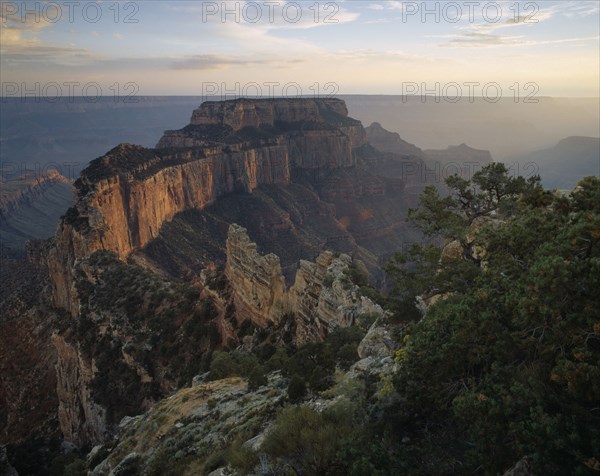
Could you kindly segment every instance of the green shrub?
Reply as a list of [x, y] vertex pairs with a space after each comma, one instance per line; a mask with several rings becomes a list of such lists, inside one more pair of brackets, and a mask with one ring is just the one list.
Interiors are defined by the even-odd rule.
[[243, 446], [242, 442], [243, 438], [238, 437], [233, 443], [227, 451], [225, 457], [228, 464], [237, 469], [239, 474], [252, 474], [252, 471], [259, 462], [259, 458], [256, 452], [249, 448]]
[[287, 390], [288, 398], [293, 402], [297, 402], [301, 400], [305, 397], [307, 391], [305, 382], [303, 378], [295, 374], [290, 380]]
[[354, 259], [348, 268], [347, 272], [352, 283], [360, 287], [368, 286], [368, 273], [366, 269], [362, 263], [359, 263]]
[[263, 366], [258, 365], [252, 369], [249, 374], [248, 381], [248, 386], [249, 390], [255, 390], [262, 386], [268, 385], [268, 379], [265, 374], [265, 370]]
[[213, 353], [212, 360], [210, 366], [210, 373], [209, 378], [212, 380], [222, 379], [239, 374], [239, 367], [229, 352], [218, 351]]
[[216, 407], [218, 403], [216, 399], [212, 398], [208, 400], [207, 403], [208, 408], [212, 410], [212, 409], [216, 408]]
[[359, 360], [359, 357], [357, 351], [357, 345], [348, 343], [344, 345], [338, 350], [337, 355], [338, 360], [339, 364], [342, 369], [347, 371], [350, 367], [353, 364]]
[[265, 366], [268, 371], [272, 371], [281, 370], [285, 369], [288, 365], [289, 359], [287, 352], [284, 348], [277, 348], [273, 354], [266, 363]]
[[330, 474], [336, 474], [334, 470], [340, 466], [337, 456], [341, 441], [348, 429], [344, 422], [326, 416], [306, 406], [292, 406], [284, 409], [276, 420], [274, 428], [268, 433], [261, 448], [269, 457], [290, 467], [294, 474], [301, 474], [307, 476], [318, 476]]

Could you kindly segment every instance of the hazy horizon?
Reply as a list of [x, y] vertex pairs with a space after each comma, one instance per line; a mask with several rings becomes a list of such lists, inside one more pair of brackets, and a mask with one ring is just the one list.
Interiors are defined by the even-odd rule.
[[600, 97], [600, 64], [598, 54], [600, 7], [597, 1], [408, 2], [403, 1], [273, 2], [230, 1], [226, 2], [31, 2], [1, 2], [1, 96], [114, 95], [203, 95], [217, 87], [220, 91], [262, 96], [294, 94], [299, 90], [306, 95], [405, 94], [433, 94], [439, 96], [487, 96], [523, 99], [530, 97]]

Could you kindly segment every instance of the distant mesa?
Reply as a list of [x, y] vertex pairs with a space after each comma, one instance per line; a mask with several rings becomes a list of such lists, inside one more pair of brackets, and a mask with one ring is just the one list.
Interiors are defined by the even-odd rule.
[[418, 147], [408, 142], [401, 139], [399, 133], [391, 132], [383, 128], [381, 124], [377, 122], [373, 122], [371, 125], [365, 128], [368, 140], [373, 146], [382, 151], [398, 154], [404, 156], [423, 158], [424, 155], [422, 150]]
[[8, 177], [0, 178], [0, 241], [3, 247], [22, 252], [27, 240], [36, 239], [45, 239], [53, 236], [59, 219], [72, 204], [72, 182], [54, 169], [43, 175], [33, 173], [25, 174], [14, 178]]
[[455, 162], [460, 163], [466, 161], [476, 162], [478, 165], [482, 166], [492, 162], [493, 160], [491, 153], [486, 150], [477, 150], [463, 143], [457, 146], [450, 146], [446, 149], [440, 150], [425, 150], [424, 152], [428, 159], [434, 161], [438, 161], [442, 163]]
[[561, 140], [554, 146], [526, 154], [512, 157], [510, 162], [515, 162], [522, 166], [528, 166], [541, 176], [543, 184], [548, 188], [572, 190], [583, 176], [600, 176], [600, 137], [571, 136]]
[[[381, 263], [387, 254], [402, 247], [404, 242], [417, 237], [405, 221], [408, 208], [416, 205], [417, 196], [424, 185], [417, 174], [406, 177], [407, 161], [423, 169], [423, 151], [375, 123], [365, 130], [360, 121], [349, 117], [345, 101], [331, 98], [302, 99], [243, 99], [204, 103], [194, 111], [189, 124], [180, 130], [166, 131], [154, 150], [124, 143], [89, 164], [75, 183], [75, 202], [60, 222], [49, 263], [54, 285], [56, 304], [78, 315], [78, 299], [72, 285], [75, 263], [100, 250], [112, 251], [121, 259], [136, 258], [179, 277], [196, 275], [212, 262], [223, 262], [226, 226], [234, 222], [246, 227], [257, 245], [280, 256], [285, 277], [292, 280], [300, 259], [313, 259], [324, 249], [353, 253], [361, 258], [377, 279], [382, 279]], [[456, 154], [490, 155], [462, 146], [456, 149]]]

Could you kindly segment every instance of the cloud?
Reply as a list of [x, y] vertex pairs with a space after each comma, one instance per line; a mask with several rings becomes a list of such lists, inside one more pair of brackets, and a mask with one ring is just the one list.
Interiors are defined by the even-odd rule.
[[[522, 8], [518, 16], [509, 18], [496, 23], [488, 22], [482, 22], [455, 26], [459, 33], [444, 35], [435, 35], [430, 37], [450, 40], [448, 42], [438, 44], [439, 47], [472, 47], [476, 48], [487, 47], [514, 47], [563, 44], [589, 41], [597, 39], [597, 36], [575, 37], [549, 40], [529, 39], [524, 33], [532, 27], [548, 21], [560, 14], [566, 15], [570, 13], [581, 15], [583, 11], [589, 14], [591, 5], [580, 5], [573, 2], [563, 2], [559, 4], [550, 4], [541, 9], [538, 4], [531, 2], [531, 8]], [[523, 34], [515, 35], [497, 33], [508, 28], [512, 29], [523, 28]], [[502, 3], [501, 7], [502, 11], [510, 11], [514, 15], [514, 4]]]
[[173, 61], [171, 65], [172, 69], [181, 70], [209, 70], [220, 69], [231, 66], [248, 66], [265, 65], [273, 62], [267, 59], [253, 60], [242, 57], [216, 55], [212, 54], [201, 54], [199, 55], [193, 55]]
[[569, 18], [574, 17], [579, 17], [581, 18], [600, 14], [600, 3], [595, 0], [590, 1], [581, 1], [575, 2], [571, 1], [565, 2], [561, 5], [561, 14]]
[[[229, 58], [231, 54], [242, 55], [246, 58], [283, 57], [297, 57], [304, 58], [320, 54], [327, 48], [326, 44], [311, 41], [308, 33], [304, 34], [303, 30], [308, 30], [320, 26], [333, 26], [354, 21], [359, 15], [348, 11], [341, 6], [333, 17], [327, 18], [334, 11], [324, 9], [327, 3], [319, 2], [321, 10], [318, 24], [314, 20], [315, 10], [308, 10], [314, 3], [302, 3], [303, 13], [301, 21], [294, 23], [283, 21], [281, 17], [281, 7], [275, 8], [274, 21], [270, 23], [267, 10], [260, 22], [254, 23], [236, 21], [232, 15], [227, 22], [222, 22], [220, 15], [209, 16], [204, 23], [202, 19], [202, 8], [197, 2], [165, 4], [170, 13], [175, 12], [184, 18], [185, 28], [170, 37], [169, 42], [180, 46], [186, 54], [209, 53]], [[198, 28], [190, 29], [190, 23], [195, 26], [198, 22], [202, 23], [202, 35], [212, 45], [208, 51], [204, 46], [207, 42], [198, 40]], [[206, 67], [212, 63], [205, 58], [201, 61], [183, 62], [184, 67], [188, 64], [192, 67]], [[228, 64], [226, 61], [215, 63], [222, 66]], [[337, 19], [338, 23], [326, 22]]]
[[590, 41], [598, 41], [600, 36], [594, 36], [578, 37], [549, 40], [531, 40], [522, 35], [499, 35], [477, 32], [468, 32], [463, 34], [433, 36], [437, 38], [446, 38], [450, 40], [446, 43], [439, 44], [440, 47], [497, 47], [502, 46], [515, 47], [549, 45], [555, 45], [573, 43], [580, 43]]
[[382, 4], [373, 4], [377, 7], [371, 9], [378, 10], [401, 10], [401, 12], [404, 8], [404, 2], [400, 1], [387, 1]]
[[170, 68], [177, 70], [199, 70], [203, 71], [224, 69], [231, 67], [248, 67], [252, 66], [278, 68], [285, 68], [291, 65], [315, 61], [321, 64], [333, 64], [340, 61], [345, 64], [351, 63], [378, 62], [393, 62], [397, 64], [401, 62], [431, 62], [432, 60], [423, 56], [407, 53], [401, 50], [377, 50], [365, 48], [361, 49], [338, 50], [331, 52], [324, 51], [311, 55], [309, 59], [305, 55], [299, 54], [291, 55], [284, 53], [257, 56], [253, 58], [247, 55], [241, 56], [207, 54], [191, 55], [175, 59], [170, 59]]
[[[203, 23], [227, 25], [232, 24], [264, 29], [268, 31], [308, 29], [327, 26], [332, 26], [354, 22], [359, 19], [360, 13], [351, 11], [341, 6], [341, 2], [302, 2], [288, 1], [269, 4], [269, 2], [239, 1], [224, 1], [220, 2], [201, 2], [177, 3], [166, 6], [172, 11], [188, 15], [193, 15]], [[206, 4], [211, 3], [210, 9]]]
[[[403, 2], [399, 1], [390, 1], [382, 3], [374, 3], [367, 5], [367, 9], [375, 11], [399, 11], [397, 10], [404, 11], [404, 6]], [[403, 20], [401, 17], [390, 17], [389, 16], [385, 17], [366, 21], [365, 24], [381, 24], [394, 22]]]
[[362, 49], [340, 50], [322, 55], [324, 58], [339, 59], [346, 61], [392, 61], [396, 62], [400, 61], [417, 62], [423, 62], [432, 61], [427, 57], [414, 54], [409, 54], [402, 50], [377, 50], [366, 48]]
[[92, 55], [86, 50], [70, 46], [58, 46], [46, 44], [39, 39], [39, 33], [53, 25], [43, 17], [39, 18], [32, 16], [27, 16], [22, 19], [11, 16], [0, 15], [0, 58], [2, 62], [16, 61], [21, 62], [65, 62], [80, 61], [84, 59], [92, 59]]
[[124, 36], [122, 34], [118, 33], [113, 33], [112, 37], [115, 39], [120, 41], [124, 39]]
[[369, 24], [380, 24], [389, 23], [398, 20], [397, 18], [379, 18], [381, 19], [376, 19], [367, 21], [364, 23]]

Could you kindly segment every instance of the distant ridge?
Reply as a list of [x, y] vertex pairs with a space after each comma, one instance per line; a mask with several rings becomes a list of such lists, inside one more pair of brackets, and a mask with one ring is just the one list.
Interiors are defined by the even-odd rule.
[[513, 157], [512, 161], [522, 164], [534, 163], [545, 186], [549, 188], [564, 189], [573, 189], [582, 177], [589, 176], [600, 176], [600, 137], [570, 136], [561, 140], [552, 147]]

